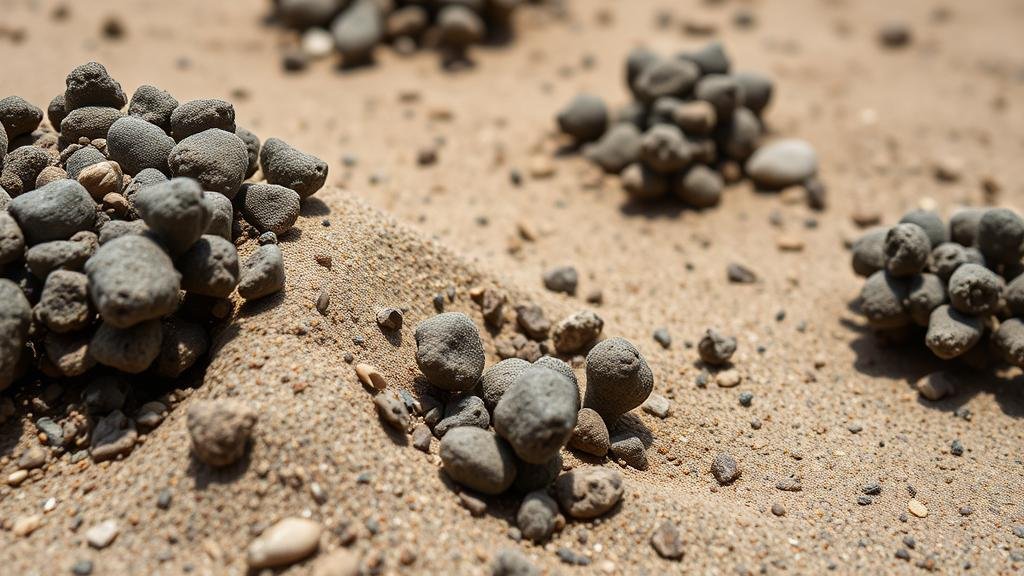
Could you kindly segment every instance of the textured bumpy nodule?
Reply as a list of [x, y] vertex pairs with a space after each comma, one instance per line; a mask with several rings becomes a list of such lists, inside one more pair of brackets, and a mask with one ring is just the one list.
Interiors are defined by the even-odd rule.
[[505, 441], [491, 432], [477, 427], [458, 427], [449, 431], [441, 441], [439, 453], [445, 473], [457, 483], [484, 494], [494, 495], [502, 493], [512, 485], [517, 473], [515, 454]]
[[90, 295], [104, 321], [117, 328], [126, 328], [147, 320], [156, 319], [173, 312], [177, 308], [180, 284], [180, 276], [166, 252], [152, 239], [139, 235], [126, 235], [104, 243], [86, 263], [85, 271], [89, 278]]
[[494, 411], [494, 425], [496, 432], [510, 443], [518, 456], [526, 462], [540, 464], [553, 458], [568, 441], [576, 424], [578, 395], [576, 387], [563, 374], [541, 366], [528, 369], [515, 380], [502, 397]]
[[275, 184], [294, 190], [303, 200], [318, 191], [325, 183], [328, 173], [328, 167], [326, 163], [314, 156], [299, 151], [282, 140], [275, 138], [270, 138], [264, 144], [260, 152], [260, 164], [268, 183]]
[[108, 150], [111, 159], [117, 162], [125, 173], [133, 175], [147, 168], [156, 169], [163, 173], [170, 173], [167, 162], [169, 154], [176, 144], [159, 126], [133, 116], [126, 116], [119, 119], [112, 124], [106, 136]]
[[83, 186], [74, 180], [59, 180], [14, 198], [7, 209], [18, 223], [29, 245], [48, 241], [68, 239], [77, 232], [92, 229], [96, 220], [96, 204]]
[[248, 169], [248, 154], [245, 143], [233, 133], [217, 128], [213, 128], [189, 136], [181, 140], [171, 149], [168, 164], [172, 174], [178, 177], [189, 177], [198, 181], [204, 189], [220, 193], [232, 200], [236, 195]]
[[477, 327], [469, 317], [461, 313], [450, 312], [434, 316], [420, 323], [415, 331], [417, 365], [431, 384], [443, 390], [454, 391], [468, 391], [475, 387], [483, 371], [485, 360], [483, 346]]
[[294, 190], [279, 185], [258, 183], [243, 185], [235, 199], [245, 220], [261, 232], [273, 232], [279, 237], [292, 228], [297, 220], [300, 212], [300, 197]]
[[210, 222], [211, 216], [209, 205], [204, 201], [204, 191], [197, 181], [187, 178], [175, 178], [170, 181], [142, 188], [135, 196], [135, 205], [140, 215], [150, 229], [157, 235], [172, 254], [176, 256], [186, 251], [206, 230]]
[[583, 405], [596, 411], [608, 423], [614, 422], [623, 414], [641, 405], [653, 390], [653, 375], [647, 363], [639, 351], [627, 340], [616, 337], [600, 342], [588, 353], [586, 365], [587, 383]]

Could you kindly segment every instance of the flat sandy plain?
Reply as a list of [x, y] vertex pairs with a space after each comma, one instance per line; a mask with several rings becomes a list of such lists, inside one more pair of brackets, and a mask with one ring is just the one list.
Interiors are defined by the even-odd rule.
[[[129, 93], [145, 82], [170, 90], [180, 101], [209, 96], [234, 101], [239, 123], [263, 137], [277, 136], [330, 162], [332, 176], [284, 243], [289, 278], [285, 295], [240, 315], [221, 336], [203, 383], [125, 460], [98, 466], [51, 461], [41, 479], [0, 490], [0, 573], [67, 574], [75, 561], [91, 559], [95, 574], [244, 574], [244, 549], [258, 531], [284, 516], [309, 515], [328, 527], [322, 550], [340, 547], [343, 533], [356, 534], [352, 548], [385, 574], [484, 574], [497, 549], [517, 546], [548, 574], [916, 573], [930, 566], [943, 573], [1013, 574], [1024, 568], [1024, 542], [1012, 529], [1024, 524], [1024, 381], [1018, 371], [964, 372], [957, 396], [939, 403], [919, 400], [912, 383], [942, 365], [919, 346], [882, 348], [850, 307], [860, 288], [845, 247], [856, 211], [877, 211], [886, 224], [923, 202], [947, 214], [961, 204], [983, 204], [982, 181], [998, 183], [997, 203], [1024, 209], [1024, 5], [1014, 0], [976, 2], [812, 0], [737, 2], [576, 0], [567, 3], [568, 17], [523, 11], [516, 45], [475, 51], [475, 69], [445, 74], [431, 53], [404, 58], [382, 50], [376, 67], [345, 73], [322, 61], [300, 75], [285, 74], [279, 64], [280, 31], [265, 26], [266, 4], [257, 0], [71, 3], [69, 19], [55, 22], [50, 1], [1, 0], [0, 95], [18, 94], [44, 108], [74, 65], [101, 61]], [[627, 493], [618, 511], [594, 523], [571, 523], [544, 548], [511, 541], [515, 502], [496, 499], [482, 518], [471, 517], [431, 456], [386, 433], [343, 354], [380, 366], [392, 385], [411, 390], [416, 373], [411, 327], [433, 313], [432, 296], [455, 285], [454, 309], [481, 316], [468, 294], [472, 286], [500, 286], [513, 302], [536, 301], [555, 319], [590, 304], [544, 291], [540, 273], [554, 264], [573, 264], [581, 271], [580, 294], [600, 288], [606, 335], [624, 336], [638, 345], [655, 371], [657, 392], [672, 399], [672, 413], [665, 421], [639, 412], [636, 426], [650, 431], [649, 470], [623, 469]], [[829, 192], [829, 210], [819, 214], [740, 185], [729, 189], [720, 208], [701, 213], [629, 205], [615, 178], [596, 179], [584, 159], [555, 156], [554, 113], [578, 91], [596, 92], [617, 105], [627, 102], [621, 63], [629, 49], [642, 44], [670, 54], [708, 41], [680, 31], [684, 21], [713, 24], [737, 68], [764, 71], [777, 81], [767, 120], [773, 136], [803, 137], [816, 145]], [[211, 473], [191, 460], [184, 415], [190, 401], [227, 395], [251, 401], [261, 414], [247, 461], [226, 472]], [[695, 342], [712, 325], [740, 339], [735, 365], [744, 378], [738, 388], [698, 387]], [[0, 429], [1, 474], [15, 471], [17, 454], [37, 439], [25, 411]], [[679, 564], [660, 559], [647, 541], [653, 529], [667, 518], [686, 536], [686, 555]], [[409, 307], [401, 341], [388, 341], [373, 324], [373, 308], [382, 305]], [[875, 32], [888, 19], [904, 20], [913, 28], [914, 43], [898, 51], [880, 48]], [[744, 471], [736, 483], [720, 488], [708, 471], [715, 453], [733, 453]], [[103, 551], [86, 545], [84, 530], [109, 518], [120, 521], [121, 535]], [[38, 513], [51, 496], [58, 503], [28, 539], [11, 534], [12, 519]], [[728, 284], [724, 270], [729, 262], [745, 263], [760, 276], [755, 285]], [[938, 182], [933, 167], [944, 158], [963, 164], [958, 182]], [[115, 41], [102, 38], [101, 23], [112, 15], [125, 25], [126, 36]], [[418, 167], [417, 150], [443, 139], [435, 166]], [[593, 560], [589, 567], [567, 567], [555, 553], [564, 547]], [[757, 15], [754, 28], [736, 28], [731, 18], [743, 6]], [[556, 173], [540, 180], [529, 174], [538, 157], [550, 160]], [[803, 240], [801, 252], [781, 252], [775, 244], [781, 234]], [[857, 505], [864, 483], [883, 486], [871, 505]], [[333, 294], [325, 318], [313, 306], [322, 285]], [[906, 512], [912, 489], [929, 512], [923, 519]], [[661, 349], [650, 335], [663, 326], [674, 336], [671, 349]], [[801, 480], [802, 492], [780, 492], [775, 483], [790, 476]], [[908, 535], [917, 542], [908, 562], [894, 557]], [[168, 488], [174, 496], [168, 511], [156, 507], [157, 495]], [[672, 26], [656, 26], [659, 8], [672, 12]], [[330, 270], [313, 262], [318, 252], [333, 256]], [[327, 493], [322, 505], [310, 495], [313, 481]], [[743, 390], [755, 394], [748, 409], [736, 400]], [[496, 361], [492, 335], [484, 335], [490, 363]], [[509, 183], [513, 168], [525, 174], [522, 187]], [[310, 574], [312, 560], [283, 572]], [[967, 448], [961, 457], [949, 453], [954, 438]], [[769, 511], [777, 502], [787, 510], [781, 518]]]

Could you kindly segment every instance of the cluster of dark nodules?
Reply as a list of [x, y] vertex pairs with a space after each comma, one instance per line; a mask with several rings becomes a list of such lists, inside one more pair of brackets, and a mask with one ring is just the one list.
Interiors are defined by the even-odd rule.
[[311, 59], [323, 58], [337, 51], [344, 67], [352, 67], [370, 63], [378, 46], [388, 44], [401, 54], [412, 53], [423, 47], [441, 51], [446, 63], [465, 61], [471, 46], [487, 42], [499, 42], [511, 38], [513, 13], [524, 0], [393, 0], [273, 0], [274, 17], [287, 27], [301, 32], [300, 45], [285, 52], [283, 63], [287, 70], [302, 70]]
[[[0, 390], [19, 380], [77, 378], [123, 382], [130, 375], [176, 379], [207, 354], [212, 326], [231, 317], [233, 293], [250, 302], [282, 290], [285, 282], [284, 262], [275, 236], [287, 233], [297, 220], [301, 200], [315, 193], [325, 182], [327, 165], [275, 138], [262, 144], [255, 135], [236, 125], [232, 104], [219, 100], [197, 100], [179, 104], [169, 93], [153, 86], [142, 86], [129, 98], [103, 66], [92, 61], [70, 71], [65, 90], [53, 99], [46, 112], [14, 95], [0, 100], [0, 325]], [[108, 425], [110, 438], [123, 438], [125, 419], [122, 414]], [[241, 262], [237, 247], [256, 237], [261, 241], [248, 258]], [[260, 171], [265, 181], [253, 180]]]
[[1018, 367], [1024, 367], [1024, 222], [1015, 211], [1004, 208], [970, 208], [954, 213], [947, 225], [935, 212], [920, 210], [909, 211], [894, 227], [869, 231], [853, 244], [853, 270], [867, 279], [860, 294], [860, 310], [874, 329], [901, 340], [914, 329], [923, 329], [925, 345], [941, 359], [963, 358], [972, 367], [986, 367], [992, 350], [1000, 359]]
[[604, 458], [615, 441], [637, 445], [642, 457], [645, 448], [638, 438], [609, 438], [621, 416], [641, 405], [653, 391], [653, 374], [639, 350], [623, 338], [609, 338], [592, 345], [586, 355], [586, 388], [581, 398], [576, 374], [568, 363], [548, 355], [531, 362], [520, 358], [507, 358], [487, 368], [480, 332], [472, 319], [463, 313], [447, 312], [422, 321], [415, 329], [416, 361], [430, 387], [421, 399], [424, 422], [440, 440], [439, 452], [445, 474], [457, 484], [483, 495], [514, 494], [523, 496], [516, 522], [524, 537], [539, 543], [548, 539], [565, 518], [593, 519], [611, 510], [622, 499], [623, 481], [619, 471], [599, 466], [586, 466], [563, 473], [561, 450], [568, 447], [594, 457]]
[[770, 77], [754, 72], [733, 72], [731, 62], [720, 43], [713, 42], [698, 50], [665, 57], [643, 48], [633, 50], [626, 60], [626, 80], [634, 101], [614, 114], [600, 96], [580, 94], [557, 115], [558, 126], [582, 151], [583, 155], [608, 173], [619, 174], [624, 188], [633, 200], [648, 201], [671, 197], [697, 210], [718, 205], [725, 185], [737, 182], [746, 174], [760, 190], [779, 190], [794, 186], [804, 187], [808, 204], [815, 209], [825, 208], [825, 188], [817, 178], [817, 158], [814, 150], [806, 141], [791, 139], [760, 145], [764, 130], [763, 113], [773, 97], [774, 85]]

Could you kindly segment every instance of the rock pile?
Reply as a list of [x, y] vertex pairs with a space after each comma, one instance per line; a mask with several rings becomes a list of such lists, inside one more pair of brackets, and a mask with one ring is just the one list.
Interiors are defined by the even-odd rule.
[[284, 53], [283, 64], [287, 70], [301, 70], [313, 59], [324, 58], [337, 51], [345, 68], [371, 63], [375, 52], [380, 45], [390, 45], [397, 53], [406, 54], [422, 48], [438, 49], [447, 64], [464, 61], [471, 46], [487, 42], [501, 42], [511, 38], [513, 13], [522, 2], [518, 0], [485, 0], [470, 2], [453, 2], [406, 0], [383, 2], [376, 0], [274, 0], [273, 7], [274, 18], [286, 27], [301, 32], [299, 41]]
[[579, 94], [557, 116], [558, 127], [582, 151], [583, 155], [608, 173], [617, 174], [630, 197], [641, 202], [672, 197], [697, 210], [718, 205], [725, 185], [736, 182], [747, 175], [758, 189], [777, 190], [802, 186], [808, 205], [817, 210], [825, 207], [825, 188], [817, 177], [818, 163], [815, 149], [803, 140], [785, 139], [763, 144], [764, 113], [774, 94], [773, 79], [755, 72], [732, 72], [732, 65], [720, 42], [713, 42], [698, 50], [665, 57], [641, 48], [627, 55], [625, 78], [634, 101], [613, 114], [603, 99], [591, 94]]
[[[867, 279], [860, 293], [860, 310], [872, 328], [887, 336], [901, 338], [923, 332], [923, 342], [937, 357], [948, 360], [960, 358], [973, 366], [984, 366], [990, 359], [990, 351], [1013, 366], [1024, 367], [1024, 231], [1024, 222], [1018, 214], [1006, 208], [964, 209], [954, 214], [947, 225], [935, 212], [920, 210], [909, 211], [894, 227], [871, 230], [854, 243], [852, 250], [853, 271]], [[928, 395], [942, 396], [938, 392], [930, 391]]]
[[[243, 300], [258, 300], [285, 288], [284, 258], [274, 236], [287, 233], [297, 221], [301, 201], [324, 186], [328, 165], [274, 138], [264, 143], [236, 123], [232, 104], [219, 100], [196, 100], [179, 104], [169, 93], [152, 86], [140, 86], [130, 99], [102, 65], [91, 61], [70, 71], [65, 90], [53, 99], [45, 112], [15, 95], [0, 101], [0, 324], [0, 390], [25, 377], [49, 380], [83, 378], [84, 411], [100, 418], [90, 432], [87, 418], [73, 410], [60, 422], [46, 422], [48, 442], [58, 449], [78, 445], [91, 436], [90, 453], [98, 461], [131, 451], [138, 425], [158, 425], [167, 407], [158, 402], [144, 403], [135, 418], [125, 417], [126, 395], [132, 395], [132, 377], [176, 379], [203, 359], [209, 347], [211, 327], [232, 315], [235, 291]], [[238, 248], [260, 236], [261, 242], [248, 259], [240, 260]], [[233, 454], [207, 458], [229, 461]]]

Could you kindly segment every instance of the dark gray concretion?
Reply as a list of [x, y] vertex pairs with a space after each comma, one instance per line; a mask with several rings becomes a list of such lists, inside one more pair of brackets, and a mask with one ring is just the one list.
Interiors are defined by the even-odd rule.
[[674, 188], [675, 195], [686, 204], [691, 207], [699, 209], [707, 208], [717, 205], [721, 200], [724, 184], [722, 177], [718, 172], [704, 165], [694, 165], [682, 177], [678, 179], [678, 183]]
[[35, 188], [35, 183], [40, 172], [52, 163], [51, 155], [41, 148], [33, 146], [24, 146], [12, 150], [4, 159], [2, 172], [0, 172], [0, 186], [8, 192], [12, 197], [16, 197]]
[[[758, 145], [763, 132], [760, 121], [750, 110], [741, 107], [735, 110], [731, 119], [727, 119], [720, 124], [718, 138], [726, 156], [739, 162], [747, 161], [759, 150]], [[776, 163], [774, 158], [771, 163], [765, 162], [754, 166], [758, 178], [754, 182], [758, 188], [772, 190], [790, 185], [803, 184], [816, 173], [816, 161], [812, 169], [807, 161], [801, 166], [792, 158], [787, 160], [788, 164]], [[705, 140], [708, 144], [707, 153], [697, 157], [699, 161], [712, 165], [716, 160], [714, 156], [716, 150], [711, 140]], [[748, 172], [752, 179], [755, 177]], [[749, 163], [746, 169], [750, 170]]]
[[538, 490], [525, 495], [516, 514], [516, 524], [524, 538], [536, 543], [543, 543], [549, 539], [555, 528], [556, 517], [559, 513], [557, 502], [543, 490]]
[[737, 342], [734, 337], [725, 335], [720, 333], [714, 329], [708, 329], [698, 344], [698, 352], [701, 359], [704, 363], [714, 366], [718, 366], [727, 364], [736, 350], [737, 346]]
[[627, 56], [626, 63], [626, 76], [627, 84], [635, 99], [641, 99], [637, 93], [636, 82], [645, 68], [659, 60], [660, 56], [644, 47], [632, 49]]
[[1010, 312], [1015, 316], [1024, 316], [1024, 275], [1019, 275], [1008, 283], [1003, 293], [1003, 297]]
[[925, 231], [919, 225], [908, 223], [901, 223], [891, 228], [887, 233], [884, 246], [886, 258], [886, 269], [890, 275], [897, 277], [909, 277], [918, 274], [924, 270], [927, 265], [931, 250], [931, 244]]
[[162, 324], [162, 340], [159, 353], [154, 364], [156, 373], [165, 378], [176, 378], [189, 368], [194, 365], [196, 361], [206, 353], [209, 347], [209, 339], [203, 326], [175, 318], [171, 320], [165, 320]]
[[547, 368], [555, 371], [559, 373], [569, 380], [574, 386], [578, 387], [578, 379], [571, 366], [564, 361], [549, 355], [545, 355], [536, 360], [533, 365]]
[[695, 51], [685, 52], [679, 54], [677, 58], [695, 63], [698, 67], [702, 76], [713, 74], [728, 74], [731, 68], [731, 64], [722, 44], [718, 41], [712, 41]]
[[916, 209], [907, 213], [900, 219], [899, 223], [909, 223], [916, 224], [924, 230], [932, 247], [937, 247], [941, 244], [949, 240], [949, 234], [946, 225], [938, 214], [932, 211], [920, 209]]
[[681, 98], [689, 95], [700, 76], [700, 71], [697, 65], [691, 62], [677, 59], [659, 59], [645, 66], [634, 82], [635, 94], [640, 101], [648, 104], [652, 103], [659, 98], [668, 96]]
[[467, 47], [482, 40], [486, 30], [486, 25], [476, 11], [459, 3], [448, 3], [447, 5], [443, 5], [437, 16], [436, 31], [436, 38], [439, 46], [458, 55], [464, 52]]
[[1014, 366], [1024, 368], [1024, 322], [1019, 318], [1011, 318], [1002, 322], [992, 337], [992, 341], [994, 346], [1002, 355], [1007, 362]]
[[34, 317], [51, 332], [64, 333], [84, 329], [90, 324], [93, 316], [88, 294], [88, 280], [84, 273], [57, 269], [46, 278], [39, 302], [34, 309]]
[[586, 466], [574, 469], [562, 475], [556, 480], [555, 487], [556, 496], [562, 510], [570, 517], [583, 520], [595, 518], [607, 513], [621, 500], [624, 490], [622, 474], [616, 470], [598, 466]]
[[59, 129], [61, 123], [67, 112], [65, 104], [65, 94], [62, 92], [51, 100], [48, 106], [46, 114], [51, 126], [55, 129]]
[[484, 429], [488, 428], [490, 424], [490, 416], [483, 400], [479, 397], [471, 395], [466, 395], [451, 400], [445, 405], [444, 416], [433, 429], [435, 436], [441, 438], [451, 429], [464, 426], [473, 426]]
[[979, 221], [977, 235], [977, 245], [988, 263], [992, 265], [1008, 265], [1020, 262], [1024, 243], [1024, 221], [1014, 211], [1004, 208], [995, 208], [986, 211]]
[[76, 179], [80, 172], [86, 167], [108, 160], [96, 147], [86, 146], [74, 152], [66, 161], [65, 166], [69, 178]]
[[552, 484], [562, 470], [563, 462], [561, 455], [557, 454], [548, 461], [538, 464], [529, 463], [517, 458], [517, 475], [510, 490], [520, 493], [525, 493], [546, 488]]
[[579, 94], [569, 104], [558, 113], [557, 122], [562, 132], [568, 134], [577, 142], [588, 142], [596, 140], [604, 133], [608, 126], [609, 114], [607, 106], [601, 98], [590, 94]]
[[383, 18], [380, 8], [374, 0], [354, 0], [333, 20], [330, 30], [334, 38], [335, 45], [347, 65], [361, 64], [372, 58], [374, 47], [380, 43], [384, 33]]
[[948, 302], [944, 283], [942, 279], [936, 275], [925, 273], [914, 277], [910, 280], [906, 308], [912, 320], [920, 326], [927, 326], [932, 312], [937, 307]]
[[681, 130], [677, 126], [666, 124], [656, 124], [649, 129], [641, 136], [639, 159], [648, 167], [657, 172], [664, 174], [669, 174], [677, 172], [688, 166], [692, 159], [690, 147]]
[[975, 246], [977, 241], [978, 231], [981, 219], [988, 210], [981, 208], [966, 208], [956, 212], [950, 217], [949, 228], [949, 235], [951, 240], [964, 246]]
[[669, 186], [669, 179], [665, 176], [654, 171], [642, 163], [637, 162], [629, 165], [620, 173], [620, 179], [623, 187], [632, 199], [642, 201], [655, 200], [663, 197], [667, 194]]
[[480, 383], [481, 395], [486, 406], [489, 410], [493, 410], [511, 384], [523, 373], [532, 366], [528, 361], [517, 358], [508, 358], [501, 361], [485, 370], [481, 376]]
[[175, 178], [167, 182], [144, 187], [137, 192], [134, 199], [134, 204], [140, 215], [147, 225], [161, 240], [173, 256], [179, 255], [186, 251], [206, 231], [211, 218], [210, 208], [204, 200], [204, 191], [198, 182], [189, 178]]
[[533, 367], [519, 376], [502, 397], [494, 411], [494, 428], [499, 435], [508, 441], [520, 458], [529, 463], [540, 464], [553, 458], [568, 441], [576, 424], [578, 393], [576, 387], [562, 374], [545, 367]]
[[113, 108], [89, 106], [72, 110], [62, 121], [60, 127], [61, 138], [66, 143], [77, 143], [82, 137], [91, 140], [106, 138], [110, 128], [116, 121], [124, 116], [122, 112]]
[[260, 164], [268, 183], [280, 185], [295, 191], [303, 200], [317, 192], [325, 183], [328, 173], [328, 167], [325, 162], [314, 156], [302, 152], [277, 138], [270, 138], [264, 144], [260, 152]]
[[171, 133], [171, 116], [175, 109], [179, 107], [179, 103], [169, 92], [150, 85], [141, 85], [134, 93], [129, 104], [128, 111], [129, 116], [137, 117], [159, 127], [166, 133]]
[[239, 280], [239, 264], [237, 251], [233, 243], [219, 236], [203, 235], [178, 259], [177, 264], [181, 274], [181, 288], [189, 292], [217, 298], [227, 298], [234, 290]]
[[955, 242], [946, 242], [935, 247], [932, 251], [929, 268], [945, 282], [949, 280], [955, 270], [963, 264], [969, 263], [984, 264], [983, 258], [978, 251], [963, 246]]
[[892, 329], [906, 326], [910, 321], [909, 313], [903, 304], [909, 293], [909, 281], [904, 278], [895, 278], [882, 269], [869, 276], [862, 287], [860, 294], [860, 309], [872, 327], [879, 329]]
[[30, 304], [17, 284], [8, 279], [0, 278], [0, 390], [4, 389], [11, 384], [18, 375], [18, 370], [24, 351], [25, 341], [30, 327], [32, 310]]
[[2, 169], [4, 162], [4, 157], [8, 153], [9, 147], [9, 140], [6, 131], [0, 128], [0, 169]]
[[695, 86], [694, 95], [699, 100], [708, 102], [714, 107], [717, 117], [723, 119], [731, 117], [736, 109], [744, 103], [744, 93], [738, 81], [732, 76], [724, 74], [708, 74], [700, 79]]
[[641, 405], [653, 390], [653, 375], [646, 361], [637, 349], [628, 341], [622, 338], [614, 337], [603, 341], [594, 346], [587, 355], [586, 369], [587, 383], [583, 405], [596, 411], [609, 424], [613, 423], [623, 414]]
[[505, 441], [489, 431], [475, 427], [460, 427], [450, 430], [440, 442], [439, 454], [442, 462], [444, 472], [456, 483], [485, 494], [494, 495], [502, 493], [512, 485], [517, 472], [514, 452]]
[[574, 295], [578, 286], [578, 274], [574, 266], [555, 266], [544, 271], [542, 278], [545, 288], [551, 291], [565, 294]]
[[667, 96], [658, 99], [650, 106], [647, 116], [647, 126], [650, 127], [659, 124], [673, 124], [675, 123], [673, 118], [677, 109], [684, 105], [684, 101], [678, 98]]
[[127, 235], [140, 235], [148, 231], [148, 227], [143, 220], [126, 221], [122, 220], [110, 220], [104, 224], [100, 230], [98, 241], [100, 245], [105, 244], [116, 238]]
[[681, 128], [686, 135], [690, 137], [710, 135], [717, 124], [717, 116], [712, 105], [703, 101], [695, 100], [681, 103], [672, 109], [671, 121]]
[[251, 178], [259, 168], [259, 161], [261, 149], [261, 141], [254, 133], [240, 126], [236, 126], [235, 135], [239, 137], [246, 146], [248, 157], [248, 167], [246, 173], [246, 178]]
[[95, 255], [86, 262], [85, 271], [89, 279], [90, 296], [103, 320], [115, 328], [127, 328], [147, 320], [156, 319], [173, 312], [178, 304], [180, 277], [168, 255], [156, 242], [148, 237], [139, 235], [125, 235], [107, 242], [100, 246]]
[[619, 123], [612, 126], [599, 140], [584, 147], [583, 152], [586, 157], [600, 166], [607, 172], [618, 174], [627, 166], [639, 160], [641, 144], [641, 133], [635, 125], [628, 123]]
[[96, 204], [82, 185], [72, 180], [58, 180], [12, 199], [8, 210], [18, 223], [29, 245], [48, 241], [68, 239], [77, 232], [92, 229], [96, 219]]
[[129, 116], [120, 118], [112, 124], [107, 134], [107, 148], [110, 159], [116, 161], [126, 174], [133, 175], [147, 168], [155, 169], [163, 173], [169, 173], [167, 159], [175, 144], [174, 140], [159, 127], [140, 118]]
[[96, 62], [89, 62], [73, 69], [66, 78], [65, 103], [65, 108], [68, 112], [85, 107], [105, 107], [118, 110], [125, 106], [127, 99], [119, 83], [110, 76], [104, 66]]
[[880, 270], [885, 269], [885, 257], [884, 246], [888, 228], [877, 228], [867, 232], [855, 241], [852, 247], [852, 266], [855, 273], [860, 276], [867, 277]]
[[193, 178], [201, 184], [203, 189], [220, 193], [233, 200], [245, 177], [248, 167], [248, 153], [244, 142], [233, 133], [214, 128], [181, 139], [172, 149], [167, 162], [173, 176]]
[[774, 89], [772, 79], [765, 75], [754, 72], [738, 72], [732, 75], [732, 76], [742, 89], [743, 95], [743, 106], [747, 108], [760, 117], [765, 109], [771, 101]]
[[1004, 281], [996, 274], [983, 266], [971, 263], [959, 266], [949, 279], [948, 290], [951, 305], [958, 310], [966, 314], [985, 315], [994, 312], [999, 306], [1004, 285]]
[[38, 278], [45, 279], [52, 271], [60, 269], [77, 271], [82, 269], [83, 265], [92, 255], [96, 247], [95, 236], [92, 242], [80, 242], [68, 240], [58, 240], [36, 244], [27, 250], [25, 254], [26, 263], [30, 271]]
[[640, 438], [632, 434], [626, 434], [611, 439], [609, 450], [613, 458], [637, 470], [645, 470], [650, 466], [646, 454], [646, 448]]
[[160, 321], [155, 319], [139, 323], [127, 328], [117, 328], [105, 322], [100, 325], [90, 342], [89, 353], [99, 363], [130, 374], [137, 374], [147, 369], [159, 355], [162, 338], [162, 330]]
[[234, 201], [239, 205], [242, 215], [248, 223], [258, 229], [261, 233], [269, 231], [281, 236], [292, 228], [297, 220], [300, 210], [300, 196], [293, 190], [280, 185], [258, 183], [243, 185]]
[[280, 291], [285, 287], [285, 272], [282, 252], [277, 244], [267, 244], [259, 247], [245, 262], [240, 272], [238, 292], [241, 297], [247, 300], [255, 300]]
[[929, 320], [928, 329], [925, 340], [927, 346], [938, 358], [949, 359], [962, 355], [980, 341], [984, 330], [984, 324], [981, 318], [964, 314], [948, 305], [942, 305], [933, 310]]
[[25, 240], [24, 235], [17, 223], [14, 219], [6, 210], [0, 209], [0, 269], [4, 265], [14, 262], [21, 259], [25, 252]]
[[211, 216], [210, 221], [205, 233], [219, 236], [227, 240], [232, 240], [232, 228], [234, 211], [234, 207], [231, 200], [222, 194], [216, 192], [204, 191], [204, 201], [208, 205]]
[[449, 312], [436, 315], [421, 322], [415, 329], [416, 353], [417, 364], [424, 375], [433, 386], [448, 391], [469, 391], [476, 385], [483, 371], [485, 360], [483, 346], [477, 327], [469, 317], [461, 313]]
[[212, 129], [218, 129], [232, 134], [236, 131], [235, 118], [235, 112], [231, 103], [217, 99], [200, 99], [186, 102], [181, 104], [171, 113], [170, 118], [171, 135], [179, 142], [188, 137]]
[[342, 3], [337, 0], [280, 0], [275, 3], [277, 16], [291, 27], [301, 29], [316, 26], [326, 26], [337, 13]]
[[[43, 111], [22, 98], [18, 96], [8, 96], [0, 100], [0, 124], [6, 133], [6, 139], [11, 142], [20, 136], [31, 133], [38, 128], [43, 118]], [[2, 147], [0, 152], [6, 152], [6, 147]]]
[[602, 458], [607, 454], [610, 446], [610, 440], [608, 428], [605, 422], [597, 412], [589, 408], [582, 408], [578, 413], [576, 426], [568, 443], [568, 447]]

